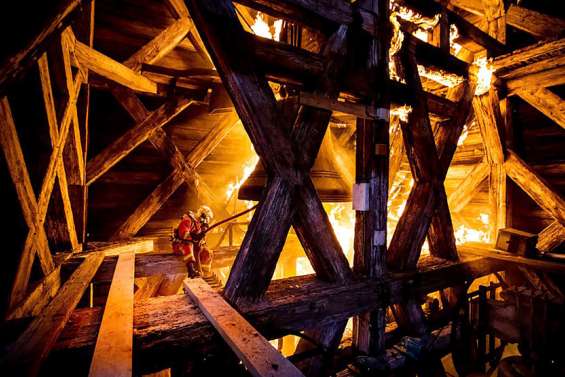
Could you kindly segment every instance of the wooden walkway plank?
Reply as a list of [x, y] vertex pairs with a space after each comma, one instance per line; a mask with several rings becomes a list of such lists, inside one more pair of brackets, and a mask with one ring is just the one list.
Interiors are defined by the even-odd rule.
[[98, 335], [88, 377], [104, 377], [108, 376], [119, 377], [132, 377], [133, 337], [133, 312], [135, 256], [134, 252], [130, 252], [119, 255]]
[[240, 359], [253, 376], [259, 377], [274, 376], [283, 376], [287, 377], [303, 375], [292, 363], [285, 358], [254, 328], [216, 292], [203, 280], [199, 279], [187, 279], [183, 282], [187, 293]]
[[50, 304], [32, 321], [28, 327], [16, 341], [8, 347], [6, 354], [0, 360], [0, 369], [7, 375], [34, 376], [38, 374], [42, 362], [48, 354], [89, 284], [98, 269], [104, 258], [104, 253], [98, 252], [89, 255], [64, 284]]

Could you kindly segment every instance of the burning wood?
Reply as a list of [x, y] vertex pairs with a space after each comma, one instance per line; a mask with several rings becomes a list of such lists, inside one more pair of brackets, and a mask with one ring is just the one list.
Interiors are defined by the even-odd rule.
[[488, 92], [490, 88], [491, 84], [492, 76], [494, 70], [492, 66], [486, 57], [482, 57], [478, 59], [473, 63], [478, 69], [476, 74], [477, 76], [477, 84], [475, 92], [475, 96], [479, 96]]
[[253, 25], [251, 25], [251, 31], [258, 36], [276, 41], [280, 41], [280, 35], [282, 28], [283, 20], [279, 19], [274, 21], [272, 26], [268, 23], [265, 17], [261, 12], [257, 12], [257, 14]]

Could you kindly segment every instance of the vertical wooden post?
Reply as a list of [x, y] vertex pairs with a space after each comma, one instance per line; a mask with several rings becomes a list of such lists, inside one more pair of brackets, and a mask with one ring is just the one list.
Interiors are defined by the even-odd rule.
[[[376, 26], [379, 37], [370, 40], [368, 67], [372, 84], [379, 89], [371, 101], [377, 120], [357, 119], [356, 170], [356, 192], [364, 196], [356, 206], [355, 243], [354, 241], [355, 257], [354, 269], [356, 273], [364, 275], [372, 279], [382, 278], [386, 269], [385, 260], [387, 240], [387, 209], [389, 178], [389, 124], [390, 102], [386, 84], [389, 78], [388, 65], [388, 56], [390, 28], [388, 2], [381, 0], [363, 1], [360, 6], [364, 6], [377, 16]], [[385, 308], [379, 308], [356, 319], [354, 338], [355, 345], [359, 350], [368, 354], [376, 354], [384, 350]]]

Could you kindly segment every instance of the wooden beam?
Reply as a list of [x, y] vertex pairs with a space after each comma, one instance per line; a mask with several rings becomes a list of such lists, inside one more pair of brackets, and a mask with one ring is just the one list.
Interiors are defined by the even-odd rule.
[[547, 61], [562, 56], [565, 51], [565, 38], [561, 38], [555, 40], [543, 41], [515, 50], [510, 53], [495, 58], [492, 62], [492, 66], [497, 76], [504, 78], [508, 72], [542, 61]]
[[225, 116], [223, 120], [208, 133], [186, 157], [181, 156], [174, 161], [173, 172], [160, 184], [149, 195], [134, 211], [115, 232], [111, 239], [121, 239], [130, 237], [136, 234], [162, 206], [175, 191], [185, 182], [188, 184], [197, 188], [204, 184], [196, 171], [196, 169], [205, 158], [212, 153], [219, 144], [229, 133], [239, 121], [235, 113], [230, 113]]
[[24, 219], [31, 233], [36, 233], [37, 237], [27, 237], [19, 262], [10, 297], [10, 306], [12, 307], [24, 297], [30, 277], [35, 251], [41, 256], [40, 260], [43, 273], [48, 274], [54, 269], [47, 237], [42, 224], [38, 222], [40, 213], [19, 140], [7, 97], [3, 97], [0, 101], [0, 142], [11, 177], [16, 189], [17, 196], [21, 206]]
[[510, 25], [540, 38], [549, 38], [561, 36], [565, 30], [565, 21], [560, 18], [541, 13], [522, 7], [511, 4], [506, 14], [506, 22]]
[[[49, 128], [50, 139], [52, 147], [54, 147], [59, 137], [59, 126], [57, 122], [57, 118], [56, 113], [47, 58], [46, 52], [38, 61], [39, 70], [43, 96]], [[78, 250], [79, 245], [69, 193], [66, 173], [64, 164], [57, 164], [57, 176], [65, 217], [65, 222], [68, 239], [73, 250]]]
[[538, 235], [538, 241], [536, 247], [540, 252], [550, 252], [557, 248], [565, 242], [565, 228], [562, 224], [557, 221], [555, 221], [541, 231]]
[[185, 279], [184, 284], [185, 290], [188, 294], [242, 362], [248, 371], [255, 377], [280, 376], [304, 376], [301, 372], [278, 352], [273, 346], [217, 293], [205, 281], [199, 279]]
[[80, 65], [108, 79], [135, 90], [154, 94], [157, 93], [157, 84], [128, 67], [97, 51], [72, 37], [69, 40], [69, 47], [71, 51], [77, 59]]
[[507, 173], [518, 186], [525, 192], [543, 209], [553, 216], [561, 225], [565, 225], [565, 202], [557, 192], [551, 189], [547, 182], [543, 179], [520, 158], [513, 152], [509, 150], [505, 166]]
[[140, 49], [124, 62], [125, 66], [137, 72], [141, 71], [142, 65], [145, 64], [153, 64], [173, 50], [186, 36], [189, 32], [192, 26], [192, 24], [187, 17], [183, 17], [173, 23]]
[[6, 316], [5, 319], [8, 320], [39, 315], [43, 308], [48, 305], [51, 300], [57, 293], [61, 285], [60, 266], [57, 266], [54, 270], [42, 279], [32, 288], [30, 292], [23, 301], [15, 305]]
[[115, 242], [90, 242], [89, 245], [88, 252], [95, 252], [99, 251], [104, 252], [104, 256], [116, 256], [125, 253], [143, 254], [152, 252], [154, 249], [154, 240], [150, 238], [131, 238], [131, 239]]
[[449, 208], [453, 212], [459, 212], [470, 202], [481, 183], [489, 176], [490, 170], [490, 166], [486, 161], [482, 161], [475, 165], [471, 171], [457, 187], [448, 197]]
[[547, 260], [523, 257], [518, 255], [495, 249], [489, 247], [481, 244], [470, 244], [459, 246], [462, 255], [473, 255], [498, 260], [507, 263], [526, 266], [536, 269], [549, 272], [561, 274], [565, 274], [565, 264], [558, 262]]
[[[448, 262], [437, 259], [439, 263], [422, 266], [418, 272], [391, 274], [390, 278], [382, 282], [362, 279], [349, 284], [324, 282], [312, 275], [276, 280], [272, 282], [263, 300], [243, 305], [239, 308], [244, 317], [264, 335], [270, 339], [276, 338], [291, 332], [330, 323], [337, 319], [343, 319], [398, 302], [411, 295], [422, 295], [503, 269], [505, 264], [494, 261], [486, 262], [486, 258], [471, 258], [464, 262]], [[146, 366], [155, 363], [165, 368], [176, 355], [186, 355], [194, 352], [199, 354], [212, 350], [221, 339], [207, 320], [185, 294], [163, 297], [156, 297], [136, 303], [134, 314], [135, 343], [140, 345], [138, 357]], [[100, 308], [78, 309], [64, 332], [59, 339], [58, 349], [77, 349], [93, 346], [97, 336]]]
[[543, 87], [556, 86], [565, 84], [565, 65], [561, 65], [554, 68], [522, 76], [506, 81], [506, 85], [509, 95], [514, 95], [519, 90], [524, 87]]
[[26, 40], [24, 45], [19, 47], [16, 52], [0, 65], [0, 96], [4, 94], [7, 86], [14, 81], [42, 55], [46, 43], [54, 33], [63, 28], [65, 24], [69, 22], [70, 16], [81, 2], [80, 0], [59, 0], [52, 6], [45, 8], [48, 12], [43, 19], [44, 22], [34, 23], [26, 26], [27, 32], [33, 31], [29, 35], [33, 35], [33, 38]]
[[104, 311], [96, 344], [90, 367], [89, 377], [103, 377], [107, 376], [126, 377], [132, 377], [133, 339], [133, 316], [134, 284], [135, 254], [130, 252], [119, 255]]
[[530, 88], [526, 87], [517, 90], [517, 95], [541, 112], [555, 122], [560, 126], [565, 129], [565, 102], [560, 97], [549, 90], [541, 87], [535, 88]]
[[30, 324], [14, 343], [9, 346], [0, 360], [0, 365], [7, 374], [26, 376], [37, 376], [42, 363], [52, 348], [65, 325], [104, 258], [104, 254], [99, 252], [89, 255], [65, 283], [51, 302]]
[[90, 185], [113, 166], [154, 133], [156, 129], [160, 128], [185, 109], [197, 101], [184, 98], [176, 97], [168, 101], [150, 114], [141, 122], [129, 130], [87, 163], [87, 184]]

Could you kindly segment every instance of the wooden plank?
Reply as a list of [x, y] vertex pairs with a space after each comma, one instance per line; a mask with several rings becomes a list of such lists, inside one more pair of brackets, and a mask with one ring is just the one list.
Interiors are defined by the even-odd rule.
[[565, 202], [557, 192], [551, 189], [547, 182], [543, 179], [520, 158], [513, 152], [509, 150], [505, 166], [507, 173], [520, 188], [525, 192], [542, 208], [552, 215], [561, 225], [565, 225]]
[[89, 377], [103, 377], [107, 376], [126, 377], [132, 377], [133, 337], [133, 313], [135, 254], [130, 252], [119, 255], [104, 311], [99, 332], [90, 367]]
[[99, 252], [87, 256], [84, 261], [64, 284], [50, 304], [30, 324], [14, 343], [7, 347], [7, 351], [0, 360], [0, 365], [5, 373], [12, 375], [31, 376], [36, 376], [42, 363], [55, 343], [58, 337], [104, 258], [103, 253]]
[[77, 40], [73, 40], [73, 44], [69, 46], [78, 60], [79, 64], [100, 75], [134, 90], [150, 93], [157, 94], [157, 84], [147, 78], [124, 65], [105, 55], [97, 51]]
[[[353, 316], [398, 302], [411, 295], [424, 295], [442, 288], [504, 269], [504, 264], [491, 259], [473, 257], [464, 262], [442, 262], [426, 267], [420, 267], [418, 272], [411, 273], [391, 274], [390, 279], [382, 282], [361, 279], [349, 284], [325, 282], [318, 279], [313, 275], [274, 280], [262, 300], [255, 303], [246, 303], [238, 308], [251, 323], [270, 339], [280, 337], [290, 331], [299, 331]], [[137, 303], [134, 311], [135, 343], [140, 345], [138, 358], [146, 365], [170, 365], [171, 359], [178, 355], [202, 354], [215, 348], [221, 340], [208, 321], [185, 294], [162, 297], [156, 297]], [[97, 308], [78, 310], [60, 338], [58, 349], [77, 349], [93, 346], [97, 335], [99, 319]]]
[[151, 64], [156, 62], [175, 48], [187, 35], [191, 28], [192, 24], [187, 17], [183, 17], [173, 23], [140, 49], [124, 62], [125, 66], [137, 72], [141, 71], [142, 64]]
[[153, 112], [141, 122], [129, 130], [88, 162], [87, 167], [87, 185], [91, 184], [102, 175], [144, 141], [157, 129], [168, 123], [169, 121], [196, 101], [184, 98], [176, 97], [168, 101]]
[[538, 241], [535, 247], [541, 252], [550, 252], [561, 245], [565, 242], [565, 227], [558, 222], [555, 221], [541, 231], [538, 235]]
[[154, 249], [154, 240], [149, 238], [132, 238], [127, 240], [118, 242], [93, 242], [89, 243], [89, 248], [88, 252], [100, 251], [104, 253], [105, 256], [114, 256], [126, 253], [143, 254], [152, 252]]
[[551, 119], [564, 129], [565, 127], [565, 102], [560, 97], [549, 90], [544, 88], [522, 88], [517, 91], [517, 95]]
[[292, 363], [286, 359], [254, 328], [216, 292], [205, 282], [201, 279], [185, 279], [184, 284], [187, 293], [198, 306], [234, 352], [242, 361], [249, 372], [256, 377], [279, 376], [304, 376]]
[[3, 94], [8, 84], [12, 82], [22, 74], [28, 67], [32, 66], [33, 62], [40, 57], [47, 40], [58, 30], [59, 30], [69, 21], [69, 17], [81, 2], [80, 0], [59, 0], [54, 5], [44, 9], [49, 9], [48, 14], [44, 15], [43, 22], [32, 23], [26, 26], [27, 31], [32, 30], [33, 38], [26, 40], [25, 45], [20, 47], [16, 53], [8, 58], [0, 67], [0, 94]]

